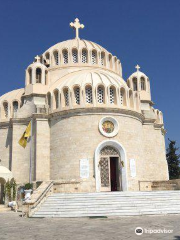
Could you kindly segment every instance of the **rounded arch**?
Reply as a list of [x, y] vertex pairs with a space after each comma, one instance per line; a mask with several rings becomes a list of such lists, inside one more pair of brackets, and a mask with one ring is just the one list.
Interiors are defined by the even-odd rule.
[[73, 47], [75, 48], [72, 48], [72, 63], [78, 63], [78, 52], [77, 48]]
[[32, 70], [31, 66], [28, 70], [28, 77], [27, 84], [32, 84]]
[[133, 91], [137, 91], [138, 89], [138, 84], [136, 76], [135, 78], [134, 76], [132, 80], [133, 86]]
[[47, 103], [50, 110], [51, 108], [51, 93], [49, 91], [47, 94]]
[[143, 77], [140, 78], [141, 84], [141, 91], [146, 91], [146, 85], [145, 78]]
[[93, 48], [91, 55], [91, 63], [93, 64], [97, 64], [98, 62], [98, 58], [97, 60], [98, 56], [97, 51], [94, 49]]
[[76, 105], [80, 105], [81, 99], [81, 89], [79, 85], [74, 85], [73, 88], [73, 104]]
[[54, 65], [59, 65], [59, 54], [58, 50], [55, 50], [53, 53], [53, 61]]
[[114, 148], [119, 152], [121, 159], [124, 163], [124, 167], [122, 169], [122, 189], [123, 191], [127, 191], [128, 190], [127, 175], [127, 158], [125, 149], [122, 144], [115, 140], [104, 140], [98, 145], [95, 151], [94, 159], [95, 171], [96, 187], [96, 191], [99, 192], [100, 190], [100, 171], [99, 167], [100, 153], [103, 148], [107, 146], [110, 146]]
[[134, 108], [134, 103], [133, 94], [132, 90], [129, 90], [129, 104], [130, 108]]
[[84, 63], [88, 63], [88, 52], [86, 48], [84, 48], [82, 49], [81, 58], [81, 62]]
[[103, 50], [100, 54], [100, 58], [101, 62], [100, 62], [102, 66], [106, 66], [106, 62], [105, 53]]
[[92, 85], [90, 84], [86, 84], [85, 87], [85, 100], [86, 104], [92, 104], [93, 102], [93, 96]]
[[8, 118], [9, 116], [9, 103], [5, 100], [2, 104], [2, 114], [3, 118]]
[[53, 93], [54, 94], [53, 101], [54, 99], [53, 104], [53, 108], [54, 110], [59, 108], [59, 90], [57, 89], [55, 89]]
[[62, 50], [63, 64], [68, 64], [69, 62], [69, 58], [68, 49], [64, 49]]
[[97, 103], [100, 104], [105, 104], [105, 86], [102, 84], [101, 84], [97, 86], [97, 95], [96, 93], [97, 99]]

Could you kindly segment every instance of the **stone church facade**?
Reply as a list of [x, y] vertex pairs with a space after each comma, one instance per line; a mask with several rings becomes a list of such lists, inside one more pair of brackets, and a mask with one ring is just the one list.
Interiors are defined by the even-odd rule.
[[[125, 82], [123, 78], [121, 61], [101, 46], [91, 41], [79, 39], [78, 30], [84, 26], [77, 19], [71, 25], [76, 31], [76, 38], [58, 43], [50, 48], [41, 55], [36, 57], [33, 63], [27, 67], [24, 88], [9, 92], [0, 97], [0, 179], [4, 179], [1, 175], [1, 168], [7, 174], [3, 181], [8, 180], [8, 175], [15, 178], [18, 184], [32, 182], [53, 180], [57, 185], [57, 192], [87, 192], [110, 191], [139, 191], [139, 183], [163, 180], [168, 180], [168, 170], [165, 153], [164, 128], [162, 112], [153, 107], [154, 103], [151, 98], [150, 80], [137, 66], [135, 71]], [[18, 142], [30, 121], [32, 122], [32, 135], [25, 149], [20, 146]]]

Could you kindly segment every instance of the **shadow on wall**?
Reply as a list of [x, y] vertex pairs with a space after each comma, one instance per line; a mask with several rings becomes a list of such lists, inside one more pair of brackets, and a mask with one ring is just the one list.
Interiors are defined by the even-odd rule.
[[174, 236], [174, 240], [180, 240], [180, 236]]

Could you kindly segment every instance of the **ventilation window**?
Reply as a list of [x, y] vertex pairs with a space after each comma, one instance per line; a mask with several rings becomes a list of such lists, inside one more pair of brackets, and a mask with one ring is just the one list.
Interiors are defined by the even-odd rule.
[[97, 52], [96, 51], [92, 51], [92, 64], [97, 64]]
[[80, 102], [80, 88], [78, 87], [76, 88], [75, 88], [74, 92], [75, 96], [75, 100], [76, 104], [78, 104], [79, 106]]
[[133, 78], [133, 90], [136, 91], [137, 91], [137, 78]]
[[103, 102], [104, 104], [104, 91], [103, 87], [98, 87], [97, 95], [98, 101], [98, 103], [102, 104]]
[[19, 102], [15, 101], [13, 103], [13, 113], [16, 113], [18, 109], [18, 103]]
[[141, 78], [141, 90], [146, 90], [145, 87], [145, 80], [142, 76]]
[[41, 80], [42, 72], [40, 68], [37, 68], [36, 71], [36, 83], [41, 83]]
[[59, 55], [57, 51], [55, 52], [54, 53], [54, 57], [55, 65], [59, 65]]
[[101, 54], [101, 65], [104, 66], [105, 66], [105, 53], [103, 51]]
[[6, 101], [3, 105], [4, 109], [4, 117], [7, 118], [8, 118], [8, 111], [9, 113], [8, 103]]
[[78, 63], [78, 53], [77, 49], [73, 49], [72, 52], [72, 57], [73, 63]]
[[64, 96], [65, 106], [69, 106], [69, 94], [68, 89], [65, 89], [64, 92]]
[[68, 64], [68, 51], [67, 50], [63, 50], [63, 62], [64, 64]]
[[86, 87], [86, 91], [85, 89], [86, 95], [86, 103], [92, 104], [92, 88], [93, 87], [90, 86]]
[[114, 88], [110, 87], [110, 104], [114, 104], [115, 100], [115, 92]]
[[123, 106], [123, 92], [121, 90], [120, 95], [120, 105]]
[[82, 51], [82, 63], [87, 63], [87, 51], [88, 50], [84, 49]]

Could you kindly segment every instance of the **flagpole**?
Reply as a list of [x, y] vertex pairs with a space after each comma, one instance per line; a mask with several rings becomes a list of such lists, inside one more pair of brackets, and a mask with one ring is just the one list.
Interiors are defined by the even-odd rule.
[[33, 121], [33, 117], [31, 120], [31, 130], [30, 145], [30, 163], [29, 178], [29, 182], [32, 183], [32, 135]]

